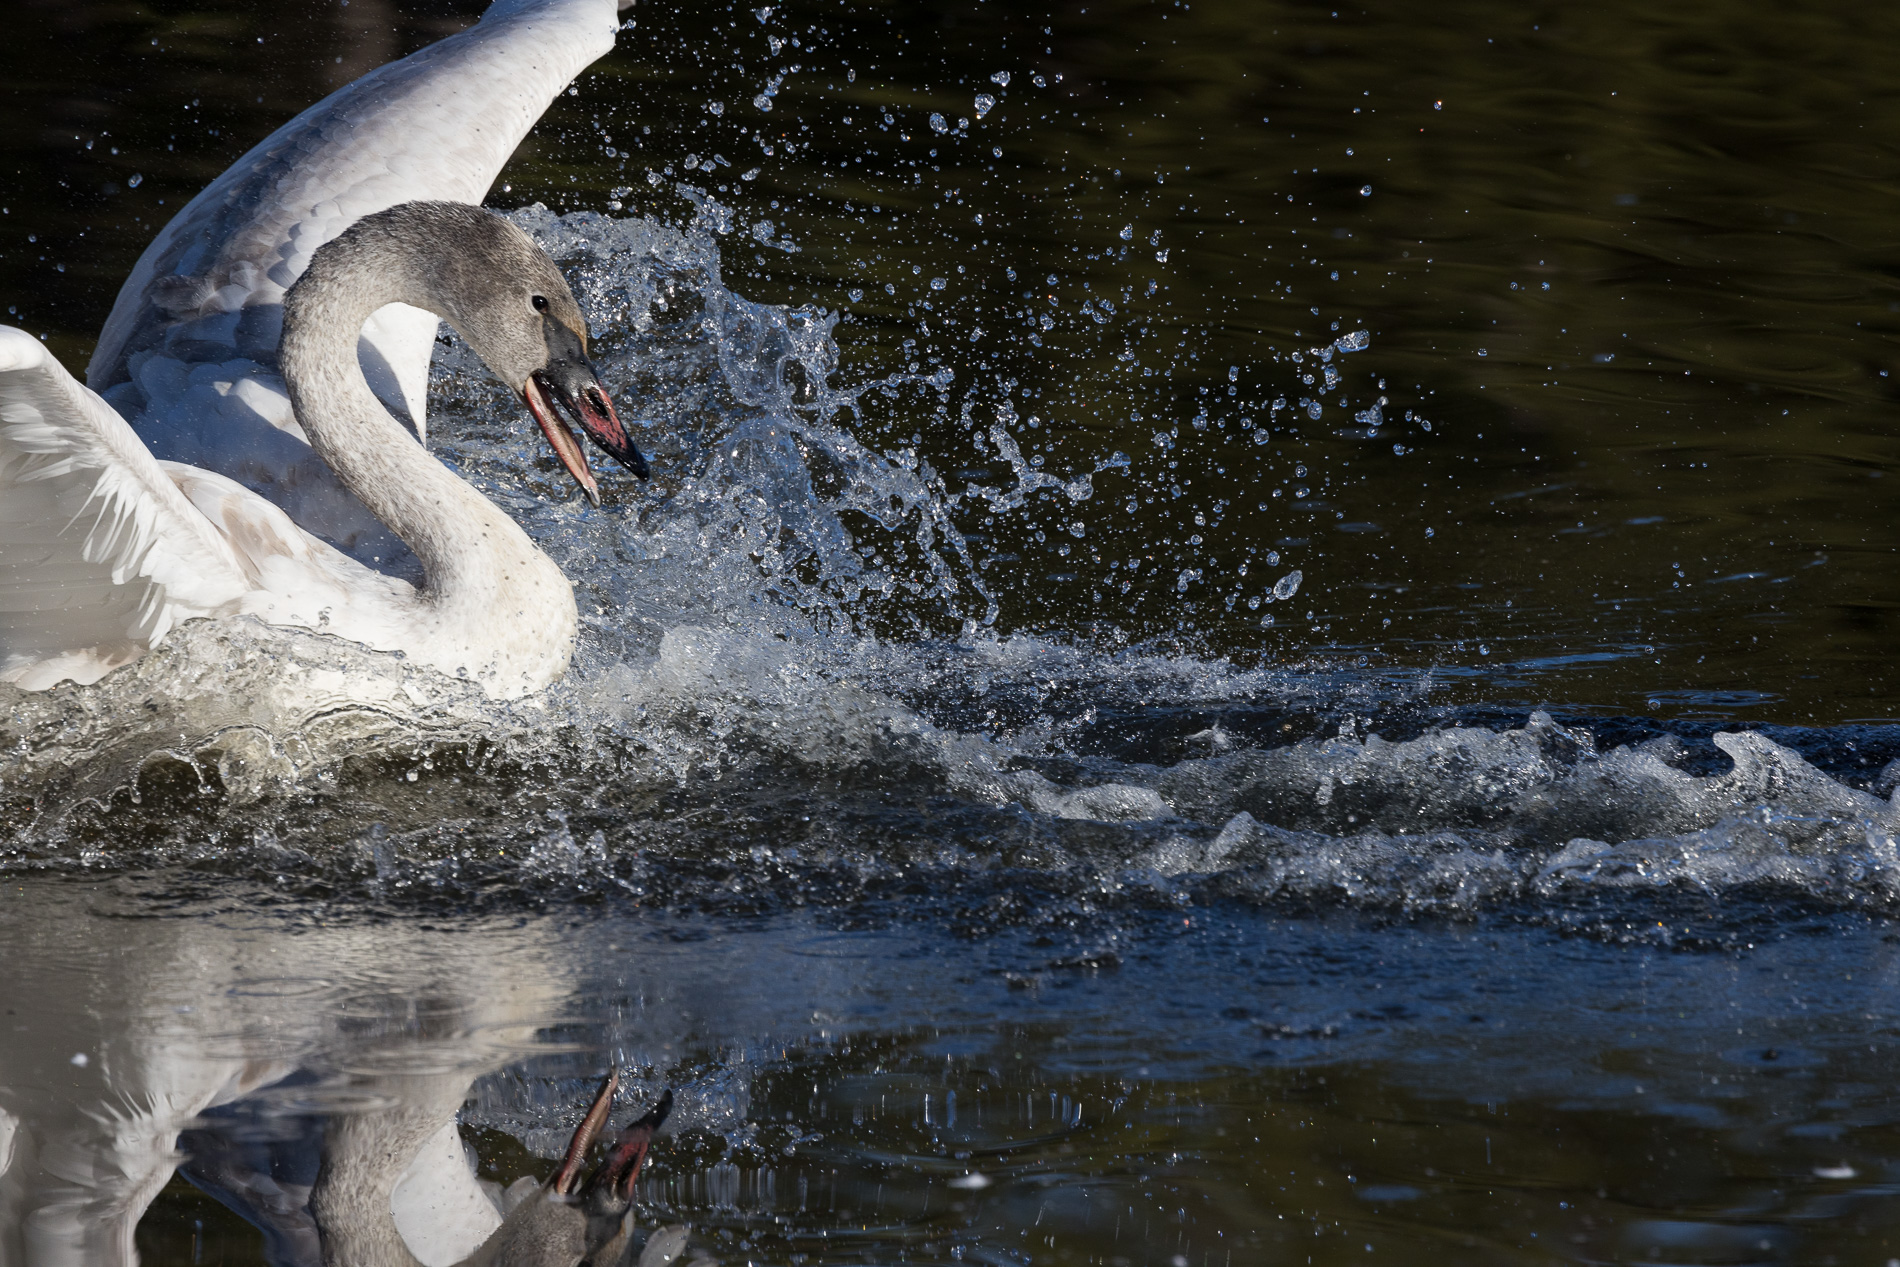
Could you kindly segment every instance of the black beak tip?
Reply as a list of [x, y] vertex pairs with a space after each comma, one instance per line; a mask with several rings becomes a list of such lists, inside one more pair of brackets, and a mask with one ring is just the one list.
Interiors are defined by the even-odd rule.
[[625, 466], [638, 478], [645, 481], [650, 479], [650, 467], [648, 461], [639, 449], [629, 444], [624, 455], [616, 455]]

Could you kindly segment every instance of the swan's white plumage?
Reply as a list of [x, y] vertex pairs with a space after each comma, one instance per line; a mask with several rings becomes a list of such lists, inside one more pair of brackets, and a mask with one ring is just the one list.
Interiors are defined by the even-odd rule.
[[[261, 142], [180, 211], [139, 259], [105, 324], [84, 388], [27, 333], [0, 327], [0, 679], [38, 689], [69, 678], [86, 684], [157, 645], [180, 619], [244, 612], [274, 622], [322, 628], [376, 646], [403, 646], [402, 621], [413, 618], [413, 587], [378, 571], [400, 571], [407, 549], [336, 480], [299, 427], [276, 364], [284, 295], [318, 248], [364, 216], [416, 199], [477, 203], [556, 93], [611, 47], [618, 24], [616, 0], [496, 0], [478, 25], [369, 74], [313, 106]], [[369, 386], [421, 434], [435, 314], [393, 303], [373, 314], [357, 346]]]
[[38, 340], [22, 331], [0, 327], [0, 678], [34, 690], [68, 677], [89, 683], [157, 643], [179, 619], [235, 612], [250, 584], [231, 544], [180, 490], [122, 417], [71, 377]]
[[403, 598], [413, 598], [413, 586], [364, 567], [298, 528], [282, 510], [215, 472], [154, 459], [123, 418], [67, 373], [36, 338], [16, 329], [0, 327], [0, 679], [38, 690], [68, 678], [88, 684], [160, 642], [177, 622], [196, 617], [249, 614], [274, 623], [326, 628], [373, 645], [399, 639]]

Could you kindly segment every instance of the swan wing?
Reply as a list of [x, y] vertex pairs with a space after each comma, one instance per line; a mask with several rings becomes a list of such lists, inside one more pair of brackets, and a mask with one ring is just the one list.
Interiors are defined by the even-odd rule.
[[160, 466], [201, 516], [213, 526], [238, 559], [251, 583], [236, 609], [271, 624], [297, 626], [330, 633], [382, 650], [402, 649], [413, 638], [421, 610], [415, 588], [407, 582], [372, 569], [301, 529], [284, 511], [225, 476], [186, 465], [164, 462]]
[[154, 647], [180, 619], [237, 611], [251, 584], [243, 564], [219, 532], [187, 499], [123, 418], [64, 369], [39, 340], [21, 330], [0, 326], [0, 679], [38, 690], [68, 678], [87, 684]]
[[[266, 375], [274, 368], [283, 293], [301, 274], [313, 252], [359, 218], [403, 202], [428, 198], [479, 204], [513, 152], [555, 97], [581, 70], [610, 50], [618, 27], [616, 0], [496, 0], [477, 25], [368, 74], [309, 108], [261, 142], [182, 209], [145, 251], [118, 295], [88, 370], [88, 382], [122, 408], [137, 406], [140, 430], [162, 449], [163, 401], [152, 399], [142, 359], [158, 355], [187, 365], [243, 360], [233, 373]], [[372, 318], [358, 351], [373, 389], [420, 428], [436, 317], [404, 305], [390, 305]]]

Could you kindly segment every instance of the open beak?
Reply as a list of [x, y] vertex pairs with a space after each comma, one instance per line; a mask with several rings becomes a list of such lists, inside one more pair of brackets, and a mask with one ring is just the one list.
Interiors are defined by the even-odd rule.
[[606, 1123], [611, 1112], [613, 1096], [618, 1086], [618, 1073], [614, 1070], [604, 1079], [588, 1111], [572, 1136], [561, 1166], [549, 1182], [549, 1187], [558, 1194], [565, 1196], [575, 1191], [589, 1149], [601, 1129]]
[[564, 359], [532, 373], [523, 387], [524, 400], [557, 456], [594, 505], [600, 505], [599, 488], [589, 468], [579, 438], [570, 421], [641, 479], [650, 477], [649, 463], [629, 438], [614, 409], [611, 400], [588, 364]]

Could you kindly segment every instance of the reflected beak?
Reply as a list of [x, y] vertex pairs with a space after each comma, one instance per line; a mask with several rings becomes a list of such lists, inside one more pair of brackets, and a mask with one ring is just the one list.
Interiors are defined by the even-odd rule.
[[649, 478], [649, 463], [630, 439], [616, 414], [611, 400], [588, 364], [564, 359], [531, 374], [523, 388], [523, 398], [557, 456], [594, 505], [600, 505], [599, 488], [589, 468], [578, 436], [571, 422], [641, 479]]
[[653, 1137], [665, 1120], [672, 1106], [672, 1091], [664, 1091], [646, 1115], [622, 1130], [607, 1158], [588, 1180], [587, 1189], [598, 1201], [610, 1193], [614, 1204], [623, 1205], [631, 1201], [635, 1184]]
[[613, 1095], [618, 1085], [617, 1072], [610, 1072], [601, 1085], [588, 1111], [572, 1137], [561, 1166], [550, 1180], [548, 1186], [556, 1193], [565, 1196], [574, 1191], [587, 1154], [595, 1138], [606, 1123], [611, 1111]]
[[647, 1114], [621, 1131], [608, 1155], [583, 1184], [578, 1181], [585, 1158], [609, 1117], [618, 1083], [617, 1071], [605, 1077], [588, 1111], [571, 1138], [563, 1163], [546, 1185], [557, 1195], [570, 1196], [577, 1192], [593, 1206], [624, 1207], [629, 1201], [652, 1139], [669, 1114], [673, 1099], [670, 1088], [664, 1091]]

